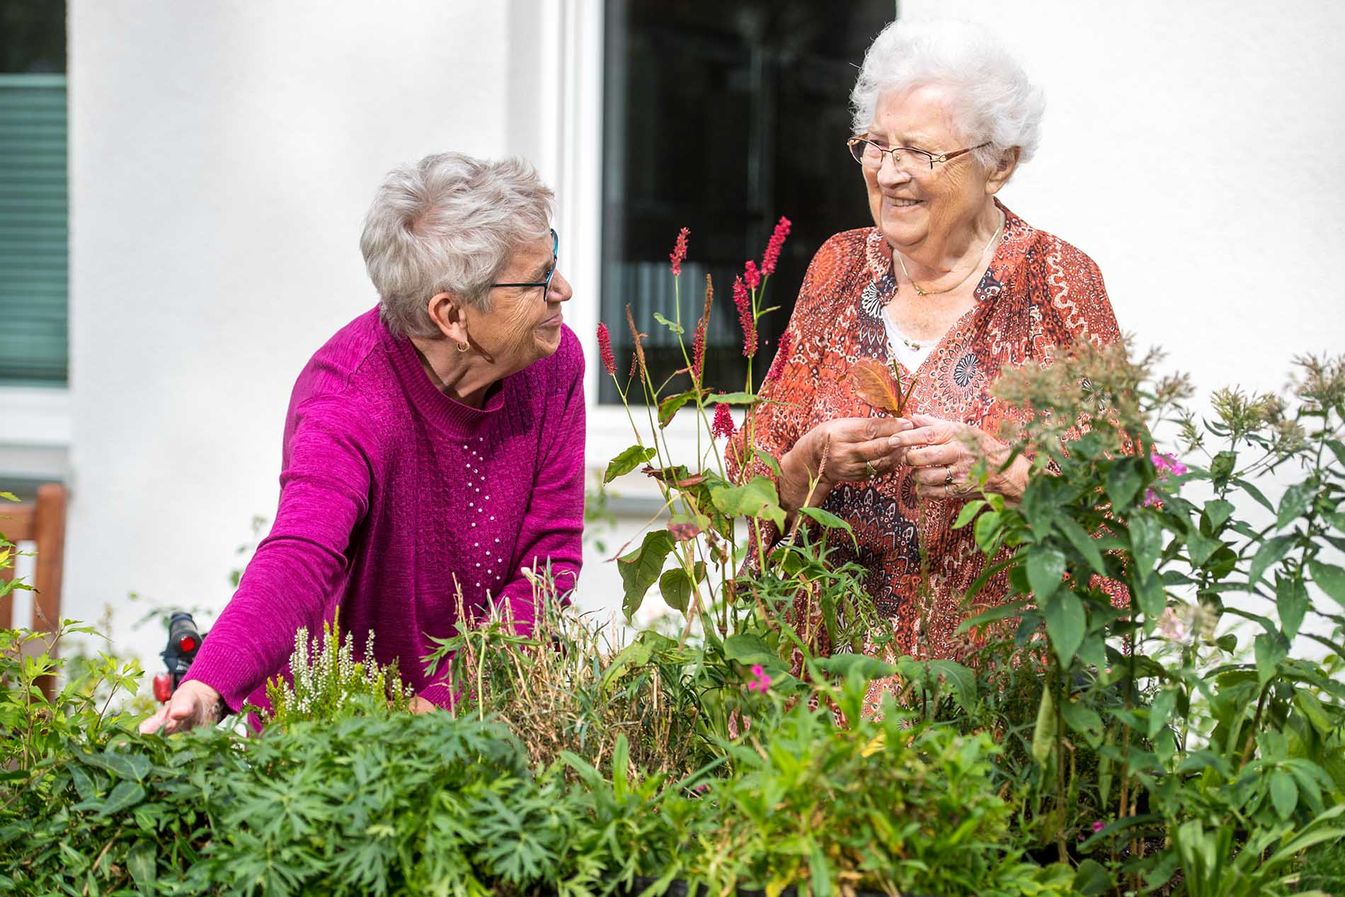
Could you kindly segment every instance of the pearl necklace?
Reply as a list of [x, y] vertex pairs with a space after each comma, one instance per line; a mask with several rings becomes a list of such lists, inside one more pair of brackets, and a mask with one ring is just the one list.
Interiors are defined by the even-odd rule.
[[961, 286], [973, 272], [980, 268], [980, 263], [987, 251], [999, 236], [1005, 225], [1006, 217], [1001, 211], [1001, 220], [999, 226], [984, 246], [976, 261], [956, 283], [946, 288], [938, 290], [926, 290], [916, 283], [907, 271], [901, 252], [894, 249], [893, 253], [896, 258], [904, 276], [914, 289], [918, 296], [938, 295], [950, 292]]

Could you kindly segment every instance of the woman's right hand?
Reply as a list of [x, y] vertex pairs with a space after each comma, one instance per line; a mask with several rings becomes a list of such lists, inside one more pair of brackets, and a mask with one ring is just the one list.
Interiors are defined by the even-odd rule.
[[141, 734], [151, 734], [159, 732], [170, 734], [203, 725], [213, 724], [218, 720], [222, 699], [219, 692], [202, 682], [195, 680], [188, 680], [180, 685], [173, 693], [169, 701], [153, 715], [141, 723], [139, 730]]
[[912, 422], [902, 418], [839, 418], [820, 423], [803, 435], [781, 461], [780, 497], [785, 510], [794, 511], [806, 503], [819, 504], [837, 483], [869, 480], [883, 475], [891, 470], [899, 453], [889, 442], [891, 436], [912, 428]]

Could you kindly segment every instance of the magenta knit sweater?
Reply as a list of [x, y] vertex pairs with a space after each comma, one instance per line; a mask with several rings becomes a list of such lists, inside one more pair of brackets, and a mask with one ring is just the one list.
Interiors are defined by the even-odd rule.
[[420, 695], [443, 707], [450, 703], [443, 666], [434, 680], [425, 675], [422, 658], [436, 647], [429, 639], [455, 634], [455, 581], [471, 609], [503, 597], [526, 625], [534, 619], [533, 590], [519, 568], [549, 564], [560, 589], [572, 589], [580, 568], [584, 491], [584, 362], [576, 336], [565, 327], [557, 353], [498, 383], [480, 410], [463, 405], [440, 392], [426, 375], [411, 341], [391, 335], [374, 309], [342, 328], [305, 366], [294, 387], [285, 427], [280, 501], [274, 525], [249, 564], [238, 589], [205, 640], [187, 676], [213, 686], [234, 711], [247, 700], [262, 704], [265, 680], [284, 670], [299, 626], [316, 635], [339, 604], [341, 625], [362, 649], [368, 631], [375, 631], [374, 653], [382, 664], [397, 659], [402, 676]]

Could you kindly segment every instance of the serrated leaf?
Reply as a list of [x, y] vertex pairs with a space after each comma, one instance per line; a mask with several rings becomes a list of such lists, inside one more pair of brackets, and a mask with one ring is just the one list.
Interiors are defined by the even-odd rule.
[[1262, 543], [1253, 558], [1249, 569], [1248, 580], [1249, 586], [1253, 586], [1259, 582], [1266, 570], [1278, 563], [1286, 556], [1292, 547], [1295, 538], [1289, 534], [1271, 538]]
[[895, 414], [901, 414], [903, 404], [898, 391], [899, 387], [893, 380], [890, 370], [885, 364], [873, 358], [862, 358], [849, 368], [848, 376], [856, 395], [875, 409]]
[[1054, 749], [1057, 732], [1056, 727], [1056, 717], [1051, 690], [1047, 687], [1043, 692], [1036, 719], [1031, 745], [1031, 755], [1040, 766], [1046, 766]]
[[1283, 820], [1288, 820], [1295, 810], [1298, 800], [1298, 787], [1293, 778], [1289, 773], [1277, 769], [1269, 776], [1269, 791], [1272, 804], [1278, 816]]
[[1345, 606], [1345, 569], [1314, 559], [1307, 564], [1313, 582], [1332, 599]]
[[634, 445], [626, 449], [616, 456], [609, 464], [603, 478], [603, 483], [608, 484], [618, 477], [626, 474], [645, 464], [656, 455], [656, 448]]
[[639, 608], [647, 591], [658, 579], [667, 556], [673, 549], [675, 542], [671, 534], [664, 528], [647, 533], [639, 548], [618, 559], [618, 568], [624, 587], [623, 610], [628, 617], [634, 614]]
[[1086, 627], [1086, 614], [1082, 603], [1076, 595], [1067, 591], [1057, 593], [1042, 605], [1048, 636], [1062, 666], [1068, 667], [1074, 658], [1084, 638]]

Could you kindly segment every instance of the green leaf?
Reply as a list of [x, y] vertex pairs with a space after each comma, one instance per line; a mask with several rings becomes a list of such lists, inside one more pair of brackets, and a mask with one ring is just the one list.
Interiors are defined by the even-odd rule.
[[1026, 566], [1026, 572], [1031, 590], [1039, 603], [1044, 602], [1052, 596], [1060, 586], [1066, 565], [1065, 554], [1053, 547], [1034, 547], [1029, 550]]
[[139, 781], [143, 780], [150, 770], [152, 764], [148, 758], [139, 754], [122, 754], [109, 749], [101, 753], [87, 755], [83, 758], [88, 765], [103, 769], [118, 778]]
[[653, 316], [656, 321], [676, 335], [681, 335], [685, 333], [683, 327], [675, 322], [668, 319], [661, 313], [655, 312]]
[[126, 810], [143, 800], [146, 795], [144, 787], [136, 781], [124, 780], [116, 785], [100, 808], [100, 813], [105, 816], [111, 816]]
[[961, 529], [970, 523], [976, 516], [982, 508], [986, 506], [986, 501], [982, 499], [976, 499], [967, 502], [960, 511], [953, 525], [953, 529]]
[[1050, 688], [1045, 688], [1043, 692], [1035, 724], [1031, 745], [1031, 755], [1040, 766], [1046, 766], [1054, 749], [1057, 732], [1057, 720]]
[[686, 612], [693, 586], [685, 570], [680, 567], [674, 567], [663, 572], [658, 581], [661, 595], [665, 603], [670, 607], [681, 612]]
[[1076, 521], [1068, 517], [1059, 517], [1056, 522], [1056, 526], [1066, 537], [1071, 544], [1084, 558], [1094, 573], [1105, 576], [1106, 572], [1105, 562], [1095, 539], [1089, 536]]
[[660, 428], [666, 428], [680, 408], [696, 398], [699, 390], [693, 389], [666, 398], [660, 401], [658, 408], [658, 420]]
[[1345, 570], [1340, 567], [1314, 559], [1308, 565], [1312, 580], [1324, 593], [1345, 607]]
[[1283, 820], [1288, 820], [1296, 808], [1298, 800], [1298, 787], [1290, 773], [1277, 769], [1269, 776], [1269, 789], [1271, 801], [1278, 816]]
[[1042, 606], [1043, 615], [1046, 621], [1047, 634], [1063, 668], [1068, 667], [1073, 660], [1078, 649], [1084, 638], [1087, 623], [1085, 610], [1081, 601], [1076, 595], [1068, 591], [1062, 591], [1055, 595]]
[[1083, 736], [1090, 746], [1097, 747], [1101, 742], [1103, 731], [1103, 723], [1099, 714], [1093, 709], [1082, 703], [1071, 700], [1061, 704], [1061, 715], [1069, 729]]
[[608, 484], [618, 477], [628, 473], [645, 464], [656, 455], [656, 448], [636, 445], [628, 448], [611, 460], [604, 475], [603, 483]]
[[1307, 509], [1312, 497], [1312, 491], [1308, 483], [1297, 483], [1287, 488], [1281, 498], [1276, 520], [1276, 529], [1283, 529], [1292, 521], [1302, 515]]
[[1229, 518], [1235, 509], [1233, 503], [1220, 499], [1211, 499], [1205, 503], [1203, 513], [1211, 533], [1216, 532]]
[[1227, 481], [1234, 471], [1236, 466], [1237, 456], [1235, 452], [1228, 450], [1224, 450], [1215, 455], [1210, 466], [1210, 474], [1217, 485]]
[[1276, 576], [1276, 602], [1282, 633], [1290, 640], [1296, 637], [1310, 604], [1310, 600], [1305, 584], [1299, 576]]
[[1255, 484], [1241, 478], [1235, 478], [1233, 481], [1235, 485], [1269, 511], [1275, 513], [1276, 509], [1260, 489]]
[[155, 891], [157, 868], [157, 849], [155, 843], [149, 840], [139, 840], [127, 853], [127, 868], [136, 883], [141, 894], [151, 894]]
[[780, 529], [784, 529], [786, 516], [780, 505], [775, 485], [772, 481], [764, 477], [754, 477], [751, 481], [740, 487], [721, 486], [711, 490], [711, 497], [715, 507], [727, 515], [766, 519], [773, 523]]
[[1170, 689], [1163, 689], [1154, 699], [1149, 709], [1147, 737], [1152, 741], [1167, 725], [1175, 708], [1176, 700], [1176, 693]]
[[1146, 574], [1157, 569], [1157, 563], [1162, 550], [1162, 528], [1156, 517], [1152, 514], [1140, 512], [1133, 515], [1129, 521], [1129, 536], [1136, 566]]
[[735, 392], [731, 393], [721, 393], [708, 396], [705, 400], [707, 404], [748, 405], [755, 405], [760, 401], [758, 396], [747, 392]]
[[832, 529], [839, 529], [849, 532], [853, 530], [848, 522], [834, 514], [821, 508], [813, 507], [804, 507], [799, 509], [799, 513], [815, 521], [825, 528]]
[[1287, 657], [1288, 651], [1287, 640], [1279, 633], [1261, 633], [1256, 636], [1253, 645], [1253, 650], [1259, 683], [1262, 687], [1277, 675], [1280, 663]]
[[657, 529], [646, 534], [640, 547], [618, 559], [618, 569], [624, 585], [623, 610], [628, 618], [638, 610], [648, 589], [658, 580], [665, 560], [675, 545], [673, 537], [666, 529]]
[[975, 539], [979, 548], [985, 550], [991, 547], [1001, 525], [1001, 512], [993, 511], [988, 511], [977, 518], [973, 530]]
[[809, 861], [811, 882], [811, 893], [817, 897], [833, 894], [830, 873], [830, 866], [818, 842], [811, 839], [811, 848]]
[[1136, 584], [1135, 597], [1137, 603], [1144, 616], [1152, 621], [1156, 621], [1162, 614], [1166, 606], [1166, 595], [1161, 577], [1153, 573], [1144, 576], [1142, 569], [1138, 574], [1140, 578]]
[[739, 633], [726, 639], [723, 644], [724, 654], [727, 659], [735, 661], [744, 665], [759, 664], [765, 666], [769, 664], [778, 666], [778, 658], [765, 642], [757, 635], [749, 633]]
[[1252, 560], [1249, 572], [1248, 581], [1249, 586], [1253, 586], [1258, 583], [1267, 569], [1279, 563], [1288, 553], [1293, 545], [1294, 537], [1290, 535], [1284, 535], [1271, 538], [1262, 543]]
[[1133, 459], [1123, 459], [1116, 462], [1108, 473], [1106, 487], [1107, 494], [1115, 508], [1122, 508], [1128, 506], [1135, 497], [1143, 482], [1142, 477]]
[[1086, 859], [1081, 862], [1076, 870], [1073, 882], [1073, 890], [1081, 897], [1100, 897], [1114, 888], [1114, 880], [1106, 868], [1096, 861], [1091, 859]]

